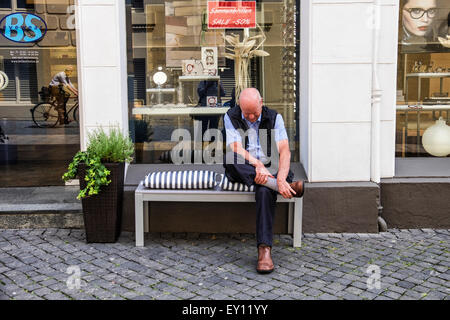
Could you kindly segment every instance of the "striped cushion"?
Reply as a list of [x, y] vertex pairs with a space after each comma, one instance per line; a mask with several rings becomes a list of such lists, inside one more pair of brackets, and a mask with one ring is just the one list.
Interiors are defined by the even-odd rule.
[[217, 175], [218, 174], [212, 171], [200, 170], [187, 170], [183, 171], [152, 172], [146, 175], [144, 181], [144, 185], [146, 188], [159, 189], [209, 189], [214, 188], [216, 184], [215, 181]]
[[249, 187], [243, 183], [234, 182], [230, 182], [227, 177], [223, 173], [222, 176], [219, 186], [220, 184], [221, 189], [227, 191], [237, 191], [254, 192], [254, 184]]

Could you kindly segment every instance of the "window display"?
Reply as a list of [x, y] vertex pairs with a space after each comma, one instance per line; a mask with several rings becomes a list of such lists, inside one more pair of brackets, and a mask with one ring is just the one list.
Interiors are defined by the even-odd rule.
[[[450, 149], [450, 139], [444, 139], [445, 135], [441, 135], [435, 139], [431, 137], [437, 137], [435, 127], [449, 124], [450, 98], [450, 47], [449, 43], [450, 35], [450, 2], [443, 0], [402, 0], [400, 4], [398, 66], [397, 89], [397, 101], [396, 156], [403, 157], [425, 157], [436, 156], [445, 157], [449, 153], [430, 151], [440, 149], [445, 150]], [[433, 143], [438, 144], [432, 147]]]
[[79, 149], [80, 143], [78, 116], [77, 52], [76, 47], [74, 17], [75, 6], [66, 0], [39, 1], [35, 0], [0, 1], [0, 132], [9, 139], [0, 139], [0, 166], [2, 173], [0, 180], [2, 187], [14, 187], [65, 185], [61, 178], [73, 155]]
[[[294, 161], [298, 161], [297, 116], [297, 101], [296, 70], [298, 57], [296, 0], [252, 1], [209, 1], [205, 0], [155, 1], [144, 0], [139, 8], [131, 3], [126, 7], [129, 30], [129, 53], [130, 99], [130, 133], [138, 141], [135, 125], [139, 121], [145, 121], [154, 133], [145, 143], [136, 144], [137, 163], [171, 163], [170, 151], [180, 142], [172, 135], [178, 129], [185, 129], [189, 134], [187, 144], [201, 142], [200, 153], [209, 147], [208, 129], [223, 130], [223, 116], [231, 107], [235, 107], [239, 92], [246, 87], [255, 87], [261, 92], [265, 105], [278, 111], [283, 116], [291, 143], [291, 153]], [[153, 78], [160, 68], [168, 79], [162, 84], [157, 84]], [[201, 156], [199, 161], [205, 163]]]

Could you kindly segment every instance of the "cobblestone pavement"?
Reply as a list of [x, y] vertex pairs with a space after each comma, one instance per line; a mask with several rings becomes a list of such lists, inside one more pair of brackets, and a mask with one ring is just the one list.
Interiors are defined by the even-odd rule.
[[[254, 235], [245, 234], [148, 234], [145, 248], [134, 247], [134, 233], [123, 232], [118, 242], [113, 244], [86, 244], [84, 230], [52, 229], [0, 230], [0, 299], [254, 299], [450, 299], [450, 247], [449, 242], [450, 230], [393, 230], [378, 234], [304, 234], [302, 248], [292, 248], [292, 238], [287, 235], [275, 235], [273, 255], [276, 270], [268, 275], [256, 274], [256, 247]], [[377, 283], [378, 270], [381, 278]], [[77, 274], [82, 279], [77, 283]]]

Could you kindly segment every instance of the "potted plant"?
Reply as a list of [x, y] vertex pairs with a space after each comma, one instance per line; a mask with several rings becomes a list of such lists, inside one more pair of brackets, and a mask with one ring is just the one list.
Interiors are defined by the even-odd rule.
[[96, 129], [88, 135], [88, 146], [86, 151], [79, 151], [74, 157], [62, 179], [65, 181], [72, 179], [78, 176], [80, 183], [80, 191], [77, 198], [82, 200], [83, 215], [86, 232], [86, 240], [88, 243], [93, 242], [115, 242], [120, 234], [121, 224], [122, 203], [125, 162], [132, 162], [133, 144], [129, 136], [122, 133], [119, 128], [111, 128], [108, 135], [103, 129]]

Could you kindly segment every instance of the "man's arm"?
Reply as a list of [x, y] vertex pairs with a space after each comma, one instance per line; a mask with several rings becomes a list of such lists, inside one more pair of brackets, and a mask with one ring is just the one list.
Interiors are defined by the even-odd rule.
[[287, 134], [282, 116], [278, 114], [276, 119], [275, 126], [275, 139], [277, 144], [277, 148], [280, 156], [279, 163], [277, 178], [277, 182], [279, 193], [283, 195], [284, 198], [291, 198], [296, 193], [290, 186], [286, 179], [289, 173], [291, 153], [290, 152], [289, 143]]
[[277, 144], [278, 151], [280, 155], [279, 163], [279, 167], [277, 177], [278, 192], [285, 198], [292, 198], [296, 193], [290, 186], [286, 179], [288, 175], [290, 167], [290, 160], [291, 156], [288, 139], [283, 139], [285, 140], [280, 140]]
[[263, 184], [267, 183], [268, 176], [269, 177], [275, 178], [274, 177], [260, 160], [252, 156], [248, 151], [243, 148], [241, 143], [239, 142], [235, 142], [229, 145], [232, 151], [240, 155], [246, 160], [253, 166], [255, 167], [256, 175], [255, 180], [254, 178], [255, 183], [259, 184]]
[[260, 166], [261, 163], [264, 166], [261, 161], [251, 155], [248, 151], [243, 148], [242, 143], [238, 142], [234, 142], [230, 144], [230, 149], [234, 152], [240, 155], [252, 165], [255, 167]]
[[71, 85], [67, 85], [66, 88], [70, 90], [73, 94], [78, 95], [78, 90], [77, 90]]
[[68, 79], [68, 83], [67, 85], [68, 89], [74, 93], [76, 95], [78, 95], [78, 90], [75, 88], [70, 79]]
[[277, 145], [278, 151], [280, 155], [279, 164], [279, 166], [277, 178], [281, 180], [286, 180], [287, 177], [289, 172], [290, 166], [290, 161], [291, 155], [289, 147], [289, 143], [287, 139], [278, 142]]

